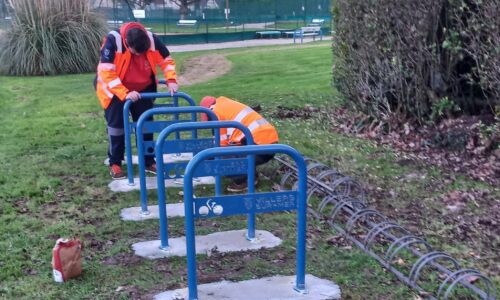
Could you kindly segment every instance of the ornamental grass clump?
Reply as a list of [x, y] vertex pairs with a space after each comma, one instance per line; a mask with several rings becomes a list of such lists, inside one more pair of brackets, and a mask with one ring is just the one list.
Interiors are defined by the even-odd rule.
[[98, 53], [103, 37], [107, 30], [107, 25], [103, 18], [90, 10], [89, 0], [10, 0], [9, 2], [13, 10], [12, 26], [0, 37], [0, 73], [6, 75], [51, 75], [90, 72], [95, 70], [98, 60]]

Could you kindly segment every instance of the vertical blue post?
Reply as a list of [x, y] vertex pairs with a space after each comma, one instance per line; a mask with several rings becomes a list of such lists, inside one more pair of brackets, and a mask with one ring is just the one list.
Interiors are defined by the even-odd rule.
[[133, 167], [132, 156], [131, 141], [131, 137], [129, 117], [130, 106], [132, 105], [132, 101], [130, 100], [126, 100], [123, 111], [124, 129], [125, 148], [126, 152], [127, 171], [128, 183], [130, 185], [134, 185]]
[[164, 171], [163, 148], [163, 139], [158, 137], [159, 144], [158, 142], [155, 148], [155, 154], [157, 165], [157, 178], [158, 198], [158, 202], [160, 225], [160, 241], [161, 239], [160, 249], [165, 250], [169, 247], [168, 240], [168, 225], [166, 207], [166, 199], [165, 186]]
[[141, 210], [141, 214], [148, 215], [149, 213], [147, 205], [147, 191], [146, 184], [145, 165], [144, 142], [144, 137], [143, 130], [144, 124], [147, 120], [150, 114], [147, 110], [139, 119], [136, 125], [136, 132], [138, 156], [139, 171], [140, 191]]
[[294, 158], [296, 162], [299, 175], [298, 195], [297, 228], [298, 235], [297, 238], [297, 244], [296, 283], [294, 289], [301, 293], [306, 293], [305, 278], [306, 256], [306, 241], [307, 211], [307, 168], [303, 157], [298, 154]]
[[[178, 97], [174, 95], [173, 98], [173, 103], [174, 107], [178, 107]], [[179, 120], [179, 115], [180, 114], [176, 113], [174, 115], [174, 120], [177, 121]], [[180, 132], [178, 131], [174, 134], [176, 134], [176, 139], [179, 140], [180, 138]]]
[[188, 271], [188, 300], [197, 300], [198, 298], [197, 286], [196, 259], [196, 252], [194, 220], [193, 201], [192, 174], [188, 173], [186, 178], [185, 176], [184, 187], [184, 196], [185, 218], [186, 242], [187, 259]]
[[[247, 179], [248, 193], [251, 194], [255, 193], [255, 155], [248, 155], [248, 166], [249, 170]], [[247, 217], [248, 221], [247, 230], [247, 234], [246, 239], [252, 241], [255, 237], [255, 214], [254, 212], [250, 212]]]
[[[222, 195], [222, 183], [221, 176], [217, 175], [215, 177], [215, 195], [218, 196]], [[220, 130], [215, 130], [215, 138], [214, 136], [215, 147], [220, 147]], [[218, 157], [213, 158], [216, 160], [220, 158]]]

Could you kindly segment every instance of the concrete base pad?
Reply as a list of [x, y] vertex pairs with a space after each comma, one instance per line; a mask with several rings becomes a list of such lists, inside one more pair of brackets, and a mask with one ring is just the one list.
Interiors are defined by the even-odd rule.
[[[172, 154], [165, 154], [163, 155], [164, 161], [164, 163], [168, 163], [172, 162], [181, 161], [191, 160], [193, 156], [192, 153], [180, 153], [180, 155]], [[132, 156], [132, 161], [134, 165], [138, 165], [138, 158], [137, 154]], [[109, 158], [105, 158], [104, 163], [105, 165], [109, 165]], [[122, 160], [122, 165], [126, 165], [126, 160], [124, 160], [123, 162]]]
[[[256, 237], [253, 241], [246, 240], [246, 230], [235, 230], [214, 233], [204, 236], [196, 236], [196, 254], [207, 254], [215, 248], [220, 252], [231, 252], [251, 250], [257, 250], [263, 248], [272, 248], [280, 245], [283, 241], [269, 232], [260, 230], [256, 230]], [[165, 250], [160, 250], [160, 240], [141, 242], [133, 244], [132, 247], [136, 255], [150, 259], [154, 259], [175, 256], [186, 256], [186, 241], [184, 235], [183, 237], [173, 238], [169, 238], [169, 248]]]
[[[278, 276], [235, 282], [224, 281], [213, 283], [198, 285], [198, 298], [204, 300], [286, 300], [323, 300], [340, 299], [341, 294], [338, 285], [330, 281], [318, 278], [314, 276], [307, 274], [305, 280], [307, 293], [303, 294], [293, 290], [295, 280], [295, 276]], [[153, 298], [156, 300], [167, 300], [188, 299], [188, 293], [187, 288], [168, 291], [158, 294]]]
[[[128, 192], [136, 190], [140, 190], [139, 178], [134, 178], [134, 185], [129, 185], [127, 179], [114, 180], [108, 184], [108, 186], [112, 192]], [[215, 177], [199, 177], [193, 181], [194, 185], [211, 185], [215, 184]], [[166, 179], [165, 182], [165, 187], [174, 187], [183, 188], [183, 179]], [[157, 189], [157, 177], [146, 177], [146, 189]]]
[[[122, 209], [121, 214], [121, 219], [125, 221], [140, 221], [152, 219], [159, 219], [159, 210], [158, 205], [152, 205], [148, 207], [149, 214], [141, 214], [141, 207], [134, 207], [126, 208]], [[184, 212], [184, 203], [177, 203], [173, 204], [166, 204], [167, 210], [167, 218], [176, 217], [184, 217], [185, 213]]]

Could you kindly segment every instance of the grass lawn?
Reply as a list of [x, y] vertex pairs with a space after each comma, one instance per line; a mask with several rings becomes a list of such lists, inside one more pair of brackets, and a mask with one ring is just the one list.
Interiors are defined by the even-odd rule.
[[[94, 74], [49, 77], [0, 77], [0, 104], [2, 108], [0, 119], [0, 299], [126, 299], [149, 298], [162, 291], [187, 286], [186, 258], [171, 258], [151, 261], [135, 257], [130, 247], [132, 243], [159, 238], [158, 221], [124, 222], [118, 217], [122, 208], [139, 205], [139, 192], [113, 193], [106, 187], [110, 180], [107, 169], [103, 164], [107, 146], [103, 113], [94, 94], [92, 84]], [[181, 89], [198, 100], [205, 95], [224, 95], [238, 99], [250, 105], [260, 104], [264, 115], [277, 127], [282, 143], [291, 145], [305, 154], [357, 178], [371, 191], [369, 202], [393, 219], [411, 227], [412, 232], [423, 234], [432, 245], [494, 276], [497, 286], [499, 281], [494, 266], [499, 261], [493, 245], [499, 245], [497, 240], [472, 245], [470, 240], [455, 239], [453, 225], [434, 213], [443, 209], [444, 204], [434, 201], [435, 197], [454, 188], [443, 184], [443, 174], [438, 168], [398, 164], [394, 152], [368, 141], [332, 133], [330, 126], [319, 115], [309, 119], [276, 117], [278, 106], [301, 108], [306, 104], [321, 108], [322, 113], [341, 104], [340, 96], [331, 86], [331, 51], [328, 42], [312, 45], [220, 50], [233, 64], [232, 70], [223, 77]], [[336, 232], [310, 218], [308, 229], [307, 273], [335, 281], [341, 287], [343, 299], [414, 299], [416, 294], [369, 257], [354, 247], [337, 247], [327, 242]], [[294, 275], [295, 214], [285, 213], [258, 215], [257, 228], [268, 230], [284, 240], [283, 246], [270, 250], [198, 257], [199, 281], [203, 283], [221, 280], [241, 280], [278, 274]], [[51, 268], [51, 251], [56, 238], [79, 235], [84, 243], [84, 275], [63, 284], [53, 283]], [[245, 228], [245, 217], [231, 217], [197, 221], [198, 233], [204, 233]], [[460, 177], [457, 186], [488, 190], [499, 195], [495, 188]], [[169, 232], [172, 237], [183, 235], [183, 219], [169, 219]], [[182, 70], [182, 62], [191, 57], [208, 53], [204, 51], [174, 54]], [[169, 202], [182, 200], [177, 190], [170, 189]], [[405, 175], [419, 172], [427, 175], [416, 180]], [[479, 207], [469, 207], [465, 213], [484, 213]], [[474, 260], [469, 254], [473, 250], [483, 258]], [[150, 202], [155, 202], [156, 192], [148, 192]], [[266, 182], [260, 188], [269, 188], [272, 183]]]

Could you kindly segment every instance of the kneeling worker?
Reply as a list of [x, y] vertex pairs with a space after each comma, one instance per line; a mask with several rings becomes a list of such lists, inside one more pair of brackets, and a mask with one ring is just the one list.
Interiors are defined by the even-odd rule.
[[[248, 106], [236, 101], [223, 96], [216, 98], [212, 96], [206, 96], [200, 101], [200, 106], [208, 108], [213, 111], [220, 121], [238, 121], [248, 128], [252, 134], [255, 145], [261, 145], [278, 143], [278, 134], [275, 128], [264, 118], [258, 113]], [[220, 128], [220, 146], [230, 146], [247, 145], [246, 139], [241, 131], [233, 128]], [[227, 190], [231, 192], [241, 192], [247, 190], [247, 175], [240, 176], [231, 176], [233, 183], [228, 186]], [[265, 154], [263, 155], [256, 155], [255, 160], [256, 166], [264, 164], [271, 160], [275, 154]], [[202, 121], [208, 121], [208, 115], [202, 114]], [[255, 180], [257, 184], [257, 171], [255, 174]]]

